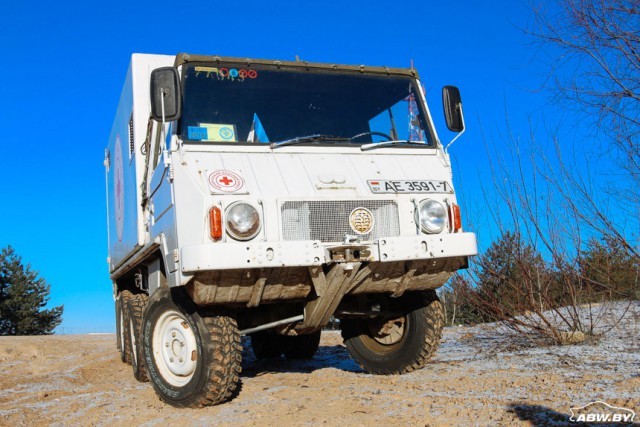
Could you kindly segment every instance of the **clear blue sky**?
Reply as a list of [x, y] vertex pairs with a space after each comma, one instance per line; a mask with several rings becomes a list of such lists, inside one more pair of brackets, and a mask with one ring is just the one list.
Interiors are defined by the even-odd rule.
[[468, 131], [451, 150], [456, 162], [458, 189], [470, 203], [482, 202], [477, 181], [486, 167], [481, 131], [498, 134], [504, 126], [507, 108], [514, 131], [528, 134], [528, 114], [544, 111], [544, 96], [530, 91], [539, 87], [548, 71], [522, 30], [531, 23], [529, 1], [371, 1], [307, 2], [303, 1], [181, 2], [153, 1], [71, 2], [64, 1], [7, 2], [2, 6], [3, 23], [0, 27], [1, 148], [0, 161], [0, 247], [10, 245], [51, 284], [51, 305], [65, 304], [63, 327], [67, 332], [114, 331], [114, 312], [107, 266], [105, 195], [103, 156], [131, 53], [175, 54], [179, 52], [276, 59], [292, 59], [353, 64], [408, 66], [412, 59], [422, 78], [443, 142], [452, 137], [442, 126], [441, 86], [451, 84], [461, 87]]

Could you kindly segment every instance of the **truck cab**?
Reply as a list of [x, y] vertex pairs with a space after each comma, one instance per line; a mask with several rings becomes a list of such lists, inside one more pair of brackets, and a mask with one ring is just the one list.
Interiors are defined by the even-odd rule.
[[[463, 231], [449, 156], [434, 127], [416, 69], [407, 69], [179, 54], [174, 56], [135, 54], [132, 59], [105, 155], [108, 213], [109, 267], [114, 293], [119, 347], [122, 360], [131, 363], [137, 380], [150, 380], [159, 398], [175, 406], [200, 406], [224, 402], [238, 386], [241, 361], [241, 336], [247, 335], [256, 358], [312, 357], [318, 348], [321, 330], [332, 318], [339, 319], [347, 350], [369, 373], [400, 374], [423, 367], [437, 348], [445, 318], [435, 291], [456, 271], [467, 267], [468, 257], [477, 254], [475, 234]], [[442, 91], [448, 128], [459, 133], [465, 129], [459, 91], [450, 85]]]

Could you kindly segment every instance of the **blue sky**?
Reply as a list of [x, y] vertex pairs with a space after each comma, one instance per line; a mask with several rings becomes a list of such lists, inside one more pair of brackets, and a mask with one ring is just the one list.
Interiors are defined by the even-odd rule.
[[175, 54], [179, 52], [274, 59], [302, 59], [310, 61], [404, 67], [413, 60], [427, 90], [428, 100], [443, 142], [454, 136], [443, 129], [440, 89], [452, 83], [461, 89], [468, 131], [453, 147], [458, 190], [469, 203], [481, 203], [478, 182], [487, 166], [481, 132], [498, 135], [504, 127], [507, 110], [513, 131], [527, 135], [531, 115], [555, 114], [552, 106], [545, 106], [545, 95], [536, 92], [548, 72], [548, 65], [523, 31], [533, 20], [529, 2], [516, 0], [447, 2], [405, 1], [292, 2], [284, 1], [202, 2], [70, 2], [65, 0], [54, 2], [10, 2], [3, 5], [3, 24], [0, 28], [1, 129], [0, 188], [3, 203], [0, 212], [0, 247], [10, 245], [51, 284], [51, 305], [65, 304], [63, 327], [66, 332], [114, 331], [114, 312], [107, 266], [105, 195], [103, 156], [131, 53]]

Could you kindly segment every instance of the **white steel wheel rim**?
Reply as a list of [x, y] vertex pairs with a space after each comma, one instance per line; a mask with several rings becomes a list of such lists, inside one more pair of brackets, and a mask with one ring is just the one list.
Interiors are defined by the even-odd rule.
[[183, 314], [174, 310], [170, 310], [163, 313], [158, 319], [153, 332], [152, 346], [157, 367], [164, 380], [173, 386], [180, 387], [185, 385], [193, 378], [197, 365], [197, 343], [195, 333]]

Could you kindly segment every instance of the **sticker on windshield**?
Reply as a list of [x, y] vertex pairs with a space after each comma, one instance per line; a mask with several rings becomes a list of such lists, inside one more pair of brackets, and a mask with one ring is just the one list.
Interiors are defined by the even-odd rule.
[[190, 126], [188, 128], [188, 138], [191, 140], [218, 142], [237, 142], [236, 131], [235, 125], [231, 124], [220, 124], [200, 123], [198, 127]]
[[247, 69], [208, 67], [199, 66], [195, 67], [196, 77], [215, 78], [218, 80], [228, 80], [242, 82], [246, 79], [254, 79], [258, 77], [258, 72], [253, 69]]
[[206, 140], [208, 136], [207, 131], [207, 129], [202, 127], [188, 126], [188, 139], [193, 140]]
[[217, 77], [218, 75], [218, 70], [220, 69], [213, 67], [208, 67], [198, 66], [194, 68], [196, 72], [195, 77], [204, 77], [208, 78], [213, 77]]

